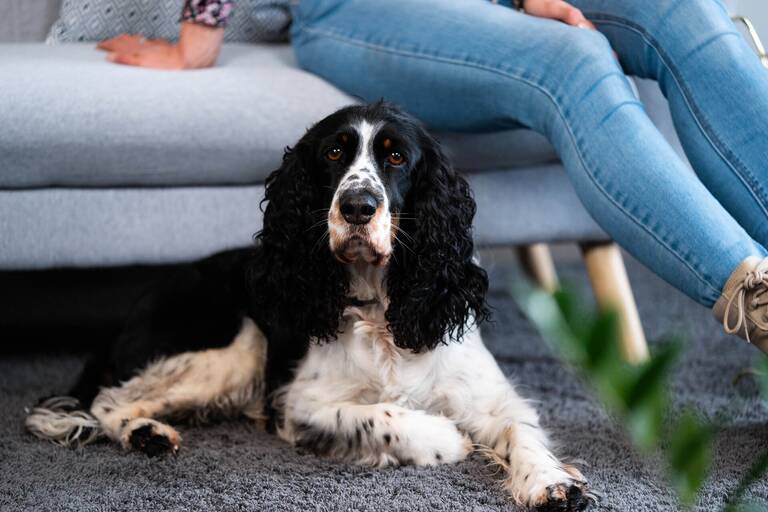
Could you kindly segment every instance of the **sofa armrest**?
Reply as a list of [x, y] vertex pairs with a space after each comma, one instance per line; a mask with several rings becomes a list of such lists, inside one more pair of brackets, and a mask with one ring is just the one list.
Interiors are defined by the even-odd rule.
[[742, 24], [746, 29], [747, 33], [753, 44], [763, 65], [768, 68], [768, 53], [767, 53], [759, 35], [750, 19], [744, 16], [732, 16], [733, 22]]

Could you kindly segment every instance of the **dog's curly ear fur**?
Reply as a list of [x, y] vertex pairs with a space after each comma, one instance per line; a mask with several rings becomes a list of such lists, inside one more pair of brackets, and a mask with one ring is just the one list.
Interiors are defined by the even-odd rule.
[[322, 176], [313, 176], [310, 170], [312, 162], [311, 134], [307, 134], [293, 149], [287, 147], [281, 168], [271, 173], [266, 182], [263, 229], [255, 236], [263, 250], [259, 251], [259, 261], [252, 266], [250, 281], [254, 296], [264, 303], [253, 304], [254, 314], [274, 329], [288, 330], [307, 341], [311, 336], [325, 342], [335, 337], [344, 307], [348, 283], [347, 274], [342, 266], [322, 244], [326, 242], [327, 224], [323, 221], [327, 215], [327, 206], [320, 195], [329, 187], [321, 182]]
[[397, 346], [411, 349], [416, 352], [433, 348], [440, 343], [460, 339], [470, 322], [480, 323], [490, 317], [485, 298], [488, 286], [487, 273], [472, 261], [474, 249], [471, 228], [476, 206], [467, 182], [451, 166], [435, 140], [426, 133], [421, 133], [422, 157], [413, 171], [412, 187], [406, 198], [399, 228], [407, 233], [396, 246], [387, 277], [387, 286], [390, 304], [385, 315]]

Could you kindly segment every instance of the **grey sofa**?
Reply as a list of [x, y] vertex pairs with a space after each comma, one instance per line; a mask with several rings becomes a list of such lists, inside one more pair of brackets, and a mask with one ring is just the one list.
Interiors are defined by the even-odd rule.
[[[324, 81], [297, 68], [289, 45], [226, 45], [216, 69], [178, 73], [136, 69], [108, 64], [91, 43], [47, 47], [42, 41], [58, 10], [58, 0], [8, 0], [0, 23], [0, 271], [7, 273], [67, 267], [87, 268], [169, 264], [194, 259], [222, 249], [248, 244], [262, 222], [259, 207], [265, 176], [279, 165], [283, 148], [297, 140], [309, 125], [341, 106], [356, 101]], [[527, 269], [543, 286], [554, 287], [557, 280], [544, 242], [575, 242], [582, 245], [598, 299], [621, 309], [625, 354], [631, 359], [645, 358], [645, 344], [619, 251], [581, 206], [551, 146], [540, 135], [524, 130], [490, 134], [438, 134], [470, 181], [479, 205], [474, 231], [479, 246], [518, 246]], [[654, 84], [640, 82], [638, 87], [650, 113], [678, 147], [663, 99]]]

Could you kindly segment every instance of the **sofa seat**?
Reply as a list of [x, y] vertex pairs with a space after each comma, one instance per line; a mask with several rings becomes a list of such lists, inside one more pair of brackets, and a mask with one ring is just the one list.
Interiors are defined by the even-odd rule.
[[[0, 118], [4, 123], [0, 135], [0, 188], [89, 187], [235, 185], [261, 183], [279, 164], [284, 146], [294, 143], [307, 127], [334, 110], [355, 101], [326, 82], [297, 68], [289, 45], [225, 45], [217, 68], [197, 71], [162, 72], [115, 65], [105, 61], [105, 55], [90, 44], [51, 46], [39, 44], [4, 44], [0, 56]], [[459, 167], [469, 171], [527, 166], [556, 160], [555, 152], [542, 136], [523, 129], [510, 132], [464, 136], [453, 134], [443, 136]]]

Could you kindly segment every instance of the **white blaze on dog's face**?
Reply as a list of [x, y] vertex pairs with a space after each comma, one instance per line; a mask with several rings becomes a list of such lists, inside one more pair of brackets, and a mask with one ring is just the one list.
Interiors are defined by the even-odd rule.
[[401, 210], [404, 196], [409, 186], [407, 176], [409, 171], [406, 158], [407, 145], [397, 134], [397, 127], [381, 122], [373, 122], [365, 120], [353, 120], [347, 125], [339, 127], [338, 132], [331, 137], [331, 143], [324, 151], [324, 156], [332, 170], [335, 187], [328, 215], [329, 244], [332, 252], [343, 264], [361, 261], [382, 267], [387, 264], [392, 253], [397, 227], [397, 215]]

